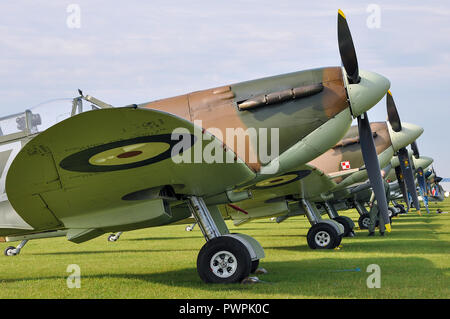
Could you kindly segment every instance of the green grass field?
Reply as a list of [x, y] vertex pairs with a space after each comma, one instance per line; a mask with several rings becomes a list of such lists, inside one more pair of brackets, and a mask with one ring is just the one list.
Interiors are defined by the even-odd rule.
[[[180, 225], [142, 230], [124, 233], [117, 243], [107, 242], [107, 235], [79, 245], [68, 242], [63, 238], [37, 240], [29, 242], [19, 256], [10, 257], [0, 256], [0, 299], [7, 298], [389, 298], [449, 298], [450, 224], [450, 214], [423, 214], [421, 218], [415, 213], [398, 217], [393, 219], [393, 232], [384, 237], [367, 237], [367, 231], [357, 230], [355, 238], [343, 238], [341, 250], [315, 251], [308, 248], [305, 237], [310, 225], [304, 217], [293, 218], [279, 224], [266, 220], [249, 223], [239, 227], [229, 225], [231, 231], [249, 234], [259, 240], [265, 249], [266, 257], [260, 265], [268, 270], [268, 274], [258, 276], [264, 283], [249, 285], [205, 285], [199, 278], [196, 271], [196, 258], [204, 240], [198, 228], [191, 232], [184, 231], [185, 226]], [[368, 264], [378, 264], [381, 268], [381, 289], [368, 289], [365, 281], [369, 275], [366, 271]], [[66, 270], [69, 263], [81, 266], [81, 289], [68, 289], [66, 282], [68, 274]], [[430, 205], [433, 212], [439, 207], [444, 211], [450, 211], [450, 199], [442, 203]], [[358, 217], [356, 211], [346, 213], [356, 221]], [[0, 247], [2, 251], [10, 244], [2, 243]], [[361, 271], [346, 271], [357, 268]]]

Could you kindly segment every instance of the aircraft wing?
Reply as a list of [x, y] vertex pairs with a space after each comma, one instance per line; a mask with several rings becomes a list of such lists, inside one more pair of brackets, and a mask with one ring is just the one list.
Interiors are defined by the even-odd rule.
[[[64, 120], [38, 135], [24, 146], [11, 165], [6, 181], [6, 192], [13, 207], [27, 223], [37, 230], [64, 228], [75, 229], [68, 237], [96, 235], [101, 231], [127, 230], [127, 226], [142, 223], [147, 227], [176, 221], [175, 212], [168, 211], [167, 201], [160, 198], [162, 189], [174, 190], [176, 194], [204, 196], [222, 193], [255, 177], [255, 173], [230, 150], [224, 150], [222, 142], [212, 137], [207, 142], [194, 137], [194, 130], [199, 130], [202, 137], [202, 128], [195, 127], [193, 123], [161, 111], [131, 107], [89, 111]], [[235, 161], [231, 163], [210, 163], [193, 158], [196, 151], [202, 152], [206, 144], [213, 145], [223, 159], [231, 154]], [[188, 154], [183, 163], [173, 162]], [[176, 128], [183, 133], [172, 134]], [[180, 140], [186, 148], [180, 150]]]
[[[285, 214], [289, 209], [286, 200], [291, 201], [296, 201], [300, 198], [320, 198], [320, 194], [333, 189], [336, 185], [330, 177], [316, 168], [310, 165], [302, 165], [294, 171], [275, 177], [269, 178], [258, 183], [251, 187], [252, 199], [242, 201], [232, 205], [225, 205], [224, 210], [226, 215], [234, 220], [235, 225], [239, 225], [252, 219]], [[233, 208], [234, 206], [240, 209]]]

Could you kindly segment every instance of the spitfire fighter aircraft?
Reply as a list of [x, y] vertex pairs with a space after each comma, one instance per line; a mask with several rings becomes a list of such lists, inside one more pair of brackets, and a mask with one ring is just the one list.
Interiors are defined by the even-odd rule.
[[[239, 225], [254, 219], [276, 216], [279, 223], [289, 217], [299, 215], [306, 215], [312, 226], [307, 236], [308, 243], [311, 248], [334, 248], [338, 246], [342, 237], [330, 228], [321, 217], [322, 212], [326, 212], [332, 220], [336, 221], [344, 226], [344, 236], [352, 235], [354, 224], [350, 218], [338, 215], [337, 210], [334, 206], [344, 200], [354, 202], [356, 193], [371, 187], [371, 183], [367, 183], [368, 187], [362, 188], [354, 186], [367, 180], [368, 176], [361, 150], [361, 142], [357, 127], [351, 127], [343, 139], [332, 148], [307, 164], [300, 166], [293, 172], [267, 179], [252, 186], [252, 198], [240, 202], [220, 206], [223, 215], [234, 220], [235, 225]], [[422, 134], [423, 129], [417, 125], [401, 122], [398, 116], [389, 116], [390, 121], [371, 123], [371, 130], [381, 168], [387, 166], [395, 154], [415, 141]], [[397, 113], [390, 91], [387, 98], [387, 105], [388, 113]], [[356, 208], [361, 208], [359, 203], [355, 203]]]
[[434, 167], [429, 168], [425, 173], [425, 177], [427, 182], [429, 193], [429, 201], [443, 201], [445, 198], [445, 192], [443, 188], [440, 184], [441, 181], [443, 181], [443, 178], [437, 175], [434, 169]]
[[[398, 132], [406, 130], [406, 136], [397, 136], [397, 141], [395, 149], [397, 156], [393, 157], [389, 163], [384, 160], [381, 152], [380, 157], [380, 161], [384, 167], [385, 176], [385, 180], [390, 182], [391, 197], [393, 206], [388, 208], [390, 219], [402, 213], [406, 213], [405, 207], [397, 202], [395, 199], [399, 199], [398, 192], [401, 191], [403, 200], [409, 195], [418, 213], [420, 214], [420, 205], [416, 190], [415, 182], [416, 168], [427, 167], [434, 161], [430, 158], [425, 156], [419, 157], [418, 148], [413, 136], [419, 137], [424, 130], [416, 125], [415, 129], [417, 134], [411, 132], [407, 133], [407, 128], [412, 124], [401, 123], [403, 127]], [[371, 197], [372, 191], [369, 183], [358, 183], [348, 188], [349, 193], [345, 194], [339, 191], [335, 192], [334, 195], [337, 200], [331, 201], [327, 204], [319, 204], [318, 209], [321, 213], [326, 212], [332, 218], [338, 216], [337, 211], [351, 209], [355, 208], [360, 216], [358, 223], [360, 229], [367, 229], [370, 218], [369, 214], [365, 207]], [[394, 105], [390, 92], [388, 96], [388, 112], [392, 114], [393, 109], [389, 104]], [[391, 127], [396, 127], [396, 123], [399, 119], [398, 115], [393, 118], [390, 116]], [[334, 206], [335, 210], [334, 212], [327, 208], [328, 204]], [[407, 151], [406, 146], [410, 144], [413, 151]], [[394, 137], [397, 132], [393, 131]], [[408, 135], [410, 139], [405, 138]], [[388, 157], [384, 156], [385, 160]]]
[[[365, 185], [359, 185], [352, 190], [354, 196], [352, 199], [342, 200], [336, 204], [337, 210], [345, 210], [355, 207], [360, 216], [358, 223], [360, 229], [367, 229], [370, 221], [370, 217], [368, 212], [365, 207], [365, 204], [369, 202], [371, 194], [371, 189], [363, 187]], [[389, 207], [391, 219], [399, 214], [404, 214], [408, 212], [403, 205], [396, 201], [404, 198], [400, 189], [400, 184], [396, 178], [396, 169], [400, 166], [398, 158], [394, 157], [389, 165], [385, 167], [386, 173], [385, 179], [390, 183], [390, 195], [389, 197], [393, 205]], [[432, 163], [432, 159], [428, 157], [413, 158], [409, 157], [414, 165], [422, 166], [423, 165], [427, 166]], [[400, 178], [404, 179], [402, 172]], [[405, 184], [404, 186], [405, 192], [407, 192]], [[420, 208], [416, 211], [420, 214]], [[410, 155], [412, 155], [411, 151]]]
[[[403, 174], [402, 173], [400, 159], [394, 158], [391, 163], [392, 167], [396, 170], [390, 172], [387, 179], [393, 182], [393, 186], [392, 191], [396, 191], [399, 192], [403, 201], [407, 206], [405, 211], [409, 211], [412, 201], [413, 206], [420, 211], [420, 205], [419, 198], [417, 194], [416, 179], [419, 185], [419, 193], [428, 195], [428, 189], [427, 187], [428, 183], [425, 179], [424, 171], [430, 167], [433, 162], [433, 159], [429, 157], [419, 155], [416, 143], [411, 144], [413, 150], [408, 152], [408, 160], [411, 165], [411, 169], [413, 174], [413, 182], [411, 183], [414, 187], [408, 187]], [[428, 212], [427, 203], [424, 200], [424, 205]]]
[[[339, 210], [354, 208], [360, 213], [359, 225], [361, 229], [367, 228], [367, 224], [370, 219], [367, 211], [364, 206], [369, 200], [372, 192], [370, 182], [363, 184], [368, 178], [360, 148], [358, 128], [353, 126], [339, 143], [325, 153], [295, 170], [295, 174], [291, 172], [265, 180], [252, 186], [251, 191], [253, 195], [251, 199], [219, 206], [224, 218], [231, 218], [237, 226], [255, 219], [271, 217], [275, 216], [278, 222], [283, 222], [286, 218], [298, 215], [306, 215], [312, 226], [307, 236], [309, 246], [314, 249], [319, 248], [334, 248], [338, 246], [342, 237], [353, 236], [354, 222], [349, 218], [338, 214]], [[387, 108], [390, 122], [375, 122], [370, 125], [381, 167], [386, 166], [386, 176], [392, 171], [391, 167], [396, 168], [400, 166], [398, 157], [393, 156], [415, 141], [423, 132], [422, 127], [400, 121], [392, 95], [388, 91], [387, 102]], [[325, 213], [344, 227], [344, 232], [342, 236], [330, 229], [320, 216]], [[413, 167], [427, 167], [432, 163], [426, 158], [420, 158], [413, 161]], [[394, 216], [401, 211], [398, 207], [389, 207], [389, 217]], [[108, 241], [116, 241], [122, 232], [108, 236]], [[185, 229], [190, 232], [193, 228], [194, 224]], [[320, 240], [324, 236], [330, 239], [326, 241]]]
[[[383, 198], [382, 180], [372, 134], [366, 112], [385, 95], [391, 84], [386, 78], [376, 73], [359, 70], [352, 39], [344, 13], [338, 12], [338, 42], [343, 67], [329, 67], [303, 71], [224, 86], [148, 103], [116, 108], [83, 94], [74, 100], [71, 116], [44, 130], [39, 130], [41, 114], [30, 111], [11, 119], [26, 125], [19, 132], [2, 136], [3, 182], [3, 199], [0, 214], [0, 234], [7, 240], [23, 238], [22, 246], [6, 252], [10, 255], [16, 255], [27, 239], [65, 235], [70, 242], [81, 243], [106, 233], [167, 225], [194, 216], [206, 240], [198, 255], [197, 268], [200, 277], [204, 282], [221, 283], [239, 282], [255, 270], [265, 251], [256, 240], [244, 234], [230, 234], [219, 209], [220, 205], [246, 200], [252, 196], [251, 188], [288, 174], [300, 180], [306, 172], [298, 169], [335, 145], [349, 129], [353, 118], [357, 118], [365, 165], [373, 188], [382, 208], [383, 222], [388, 223], [387, 203]], [[244, 131], [254, 129], [258, 141], [278, 135], [277, 148], [269, 144], [268, 149], [278, 149], [278, 155], [267, 160], [254, 140], [246, 138], [243, 148], [233, 141], [239, 137], [231, 129]], [[344, 227], [335, 221], [328, 221], [328, 225], [341, 236]], [[94, 110], [83, 112], [81, 100], [94, 102]], [[276, 132], [268, 132], [267, 128], [277, 128]]]

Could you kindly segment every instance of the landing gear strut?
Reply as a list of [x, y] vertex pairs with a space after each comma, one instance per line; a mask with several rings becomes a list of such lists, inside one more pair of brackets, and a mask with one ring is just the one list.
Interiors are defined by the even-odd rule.
[[16, 247], [10, 246], [5, 249], [4, 254], [6, 256], [14, 256], [20, 254], [21, 249], [25, 246], [28, 241], [29, 240], [24, 240]]
[[188, 232], [191, 232], [194, 228], [197, 223], [194, 223], [191, 225], [186, 226], [185, 230]]
[[201, 249], [198, 255], [197, 262], [197, 270], [200, 277], [205, 283], [233, 283], [240, 282], [249, 276], [255, 264], [257, 268], [260, 259], [264, 257], [264, 252], [260, 244], [254, 239], [248, 236], [241, 234], [230, 234], [220, 212], [216, 206], [207, 207], [202, 198], [194, 196], [187, 197], [188, 206], [207, 242]]
[[308, 246], [312, 249], [332, 249], [337, 247], [340, 245], [344, 232], [344, 227], [339, 223], [334, 220], [323, 220], [320, 215], [315, 212], [314, 208], [308, 200], [302, 199], [301, 203], [305, 211], [306, 215], [312, 226], [308, 232], [307, 237]]
[[325, 202], [324, 205], [326, 210], [329, 217], [334, 220], [341, 224], [344, 228], [344, 232], [343, 237], [354, 237], [355, 235], [354, 231], [353, 230], [355, 225], [354, 223], [349, 217], [345, 216], [340, 216], [332, 204], [328, 202]]
[[[359, 228], [362, 229], [368, 229], [370, 224], [370, 215], [365, 208], [363, 209], [367, 212], [362, 213], [358, 221]], [[392, 223], [393, 211], [392, 207], [389, 207], [389, 215], [390, 223]], [[376, 227], [380, 226], [379, 225], [379, 221], [376, 221], [375, 226]]]
[[354, 206], [356, 209], [360, 216], [358, 223], [360, 229], [368, 229], [370, 222], [370, 217], [369, 213], [363, 204], [356, 200], [354, 200]]
[[115, 242], [119, 239], [123, 232], [117, 232], [116, 234], [112, 234], [108, 236], [108, 241], [111, 242]]

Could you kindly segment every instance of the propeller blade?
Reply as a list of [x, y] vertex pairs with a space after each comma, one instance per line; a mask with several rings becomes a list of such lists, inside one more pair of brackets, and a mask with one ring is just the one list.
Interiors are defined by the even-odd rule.
[[386, 104], [389, 123], [390, 123], [393, 130], [393, 131], [398, 132], [402, 131], [402, 127], [400, 119], [394, 100], [390, 91], [388, 89], [388, 93], [386, 96]]
[[337, 23], [339, 51], [340, 53], [342, 63], [347, 74], [348, 79], [351, 84], [359, 83], [360, 80], [358, 63], [356, 53], [353, 42], [349, 27], [348, 26], [346, 18], [343, 12], [340, 9], [338, 12], [338, 19]]
[[414, 157], [415, 157], [417, 160], [420, 156], [418, 148], [416, 141], [415, 141], [411, 144], [411, 148], [413, 152]]
[[428, 192], [424, 174], [422, 167], [418, 167], [416, 171], [417, 171], [417, 179], [419, 186], [420, 191], [424, 204], [425, 207], [428, 213], [429, 213], [428, 202]]
[[398, 167], [395, 167], [395, 171], [397, 179], [402, 195], [403, 199], [407, 206], [407, 210], [409, 211], [410, 205], [408, 198], [406, 186], [405, 181], [403, 177], [402, 171], [400, 166], [396, 166]]
[[400, 164], [404, 179], [406, 183], [407, 188], [413, 200], [413, 205], [419, 212], [420, 210], [420, 206], [417, 194], [416, 189], [413, 172], [412, 169], [406, 148], [401, 148], [398, 152], [398, 156]]
[[388, 232], [391, 230], [386, 194], [381, 175], [378, 159], [368, 118], [367, 113], [362, 114], [364, 115], [357, 117], [360, 140], [360, 145], [365, 165], [372, 188], [376, 198], [382, 219]]

